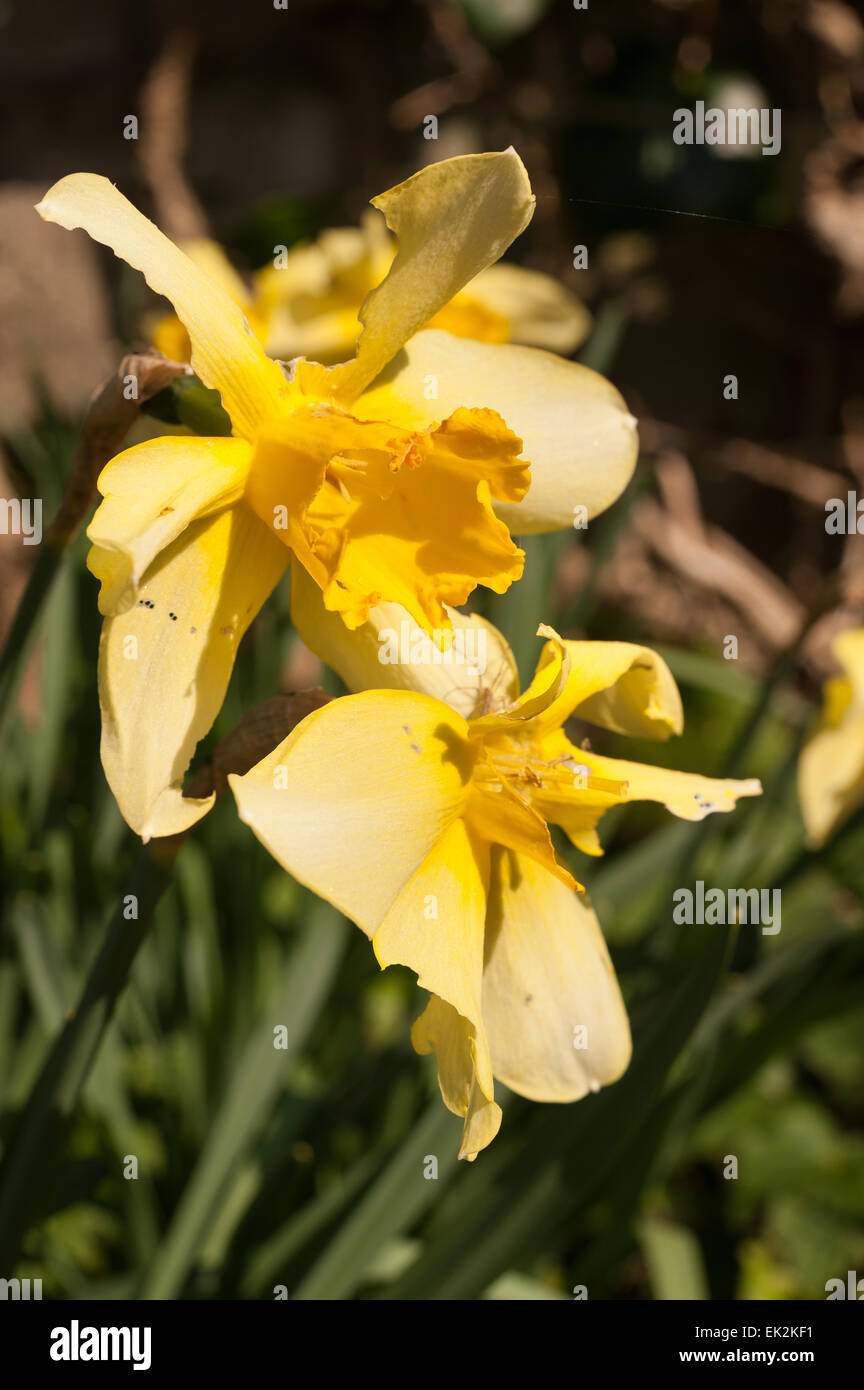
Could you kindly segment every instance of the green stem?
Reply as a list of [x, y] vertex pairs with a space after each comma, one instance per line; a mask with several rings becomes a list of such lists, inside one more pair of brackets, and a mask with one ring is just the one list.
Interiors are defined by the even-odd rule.
[[[48, 1057], [40, 1077], [23, 1112], [0, 1172], [0, 1270], [11, 1272], [17, 1260], [22, 1239], [45, 1197], [50, 1175], [61, 1155], [78, 1099], [136, 955], [151, 926], [154, 910], [170, 881], [173, 862], [182, 841], [178, 838], [150, 843], [141, 853], [126, 891], [110, 923], [103, 946], [91, 970], [77, 1008], [71, 1012]], [[124, 914], [132, 897], [136, 902], [138, 915], [128, 920]]]

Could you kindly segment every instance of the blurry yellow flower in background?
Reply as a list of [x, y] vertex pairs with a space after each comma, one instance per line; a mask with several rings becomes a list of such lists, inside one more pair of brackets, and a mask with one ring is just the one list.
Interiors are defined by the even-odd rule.
[[[595, 755], [569, 743], [562, 726], [572, 714], [619, 732], [663, 739], [682, 728], [681, 698], [667, 665], [650, 650], [629, 643], [563, 642], [550, 628], [533, 682], [520, 697], [510, 648], [491, 624], [482, 624], [498, 689], [493, 692], [479, 673], [451, 663], [446, 672], [452, 686], [466, 686], [476, 711], [467, 717], [440, 698], [411, 689], [372, 689], [334, 701], [306, 718], [283, 743], [245, 775], [229, 777], [241, 817], [287, 871], [349, 916], [370, 936], [380, 965], [407, 965], [433, 997], [411, 1032], [417, 1052], [435, 1051], [443, 1100], [464, 1122], [460, 1156], [471, 1159], [495, 1137], [501, 1118], [493, 1078], [537, 1101], [573, 1101], [619, 1078], [630, 1060], [630, 1037], [626, 1013], [598, 921], [569, 871], [555, 856], [548, 824], [559, 825], [580, 850], [602, 854], [595, 827], [607, 809], [629, 799], [660, 801], [674, 814], [694, 822], [762, 790], [758, 781], [720, 781]], [[444, 668], [408, 662], [403, 675], [421, 688]], [[366, 640], [354, 675], [372, 654]], [[355, 649], [358, 635], [345, 633], [345, 649]]]
[[798, 764], [798, 789], [800, 808], [811, 847], [818, 848], [864, 801], [864, 629], [850, 629], [839, 634], [832, 643], [832, 651], [845, 674], [827, 680], [823, 691], [824, 702], [820, 721], [803, 748]]
[[[224, 697], [239, 641], [284, 571], [292, 552], [323, 594], [324, 606], [357, 627], [379, 601], [398, 601], [426, 629], [449, 628], [445, 605], [462, 604], [479, 582], [501, 593], [521, 574], [523, 558], [501, 518], [520, 504], [533, 477], [536, 491], [522, 530], [570, 525], [574, 500], [593, 515], [621, 494], [637, 457], [635, 423], [614, 388], [594, 373], [540, 350], [476, 343], [421, 328], [522, 232], [534, 208], [522, 161], [512, 150], [433, 164], [375, 200], [399, 241], [399, 254], [362, 308], [363, 329], [353, 359], [333, 369], [301, 359], [291, 377], [267, 357], [236, 301], [149, 222], [103, 177], [73, 174], [54, 186], [37, 209], [45, 220], [86, 230], [143, 273], [152, 289], [170, 299], [191, 340], [191, 366], [206, 386], [219, 390], [234, 431], [231, 438], [166, 437], [138, 445], [111, 460], [98, 479], [104, 499], [89, 528], [89, 568], [101, 580], [100, 610], [106, 617], [100, 651], [103, 768], [125, 819], [143, 838], [180, 833], [206, 813], [213, 801], [185, 799], [180, 788], [196, 744], [211, 726]], [[502, 407], [519, 420], [519, 435], [504, 421]]]
[[[365, 298], [386, 275], [397, 250], [379, 213], [369, 211], [359, 228], [335, 228], [324, 231], [313, 242], [275, 251], [274, 260], [251, 274], [248, 283], [240, 276], [217, 241], [200, 238], [182, 243], [182, 249], [238, 301], [269, 355], [285, 361], [301, 355], [323, 363], [341, 362], [352, 354], [361, 329], [360, 310]], [[500, 263], [483, 270], [433, 316], [425, 326], [489, 343], [514, 343], [548, 349], [567, 356], [580, 346], [590, 332], [591, 316], [581, 301], [557, 279], [538, 271]], [[164, 315], [152, 327], [154, 345], [172, 360], [188, 361], [189, 338], [176, 315]]]

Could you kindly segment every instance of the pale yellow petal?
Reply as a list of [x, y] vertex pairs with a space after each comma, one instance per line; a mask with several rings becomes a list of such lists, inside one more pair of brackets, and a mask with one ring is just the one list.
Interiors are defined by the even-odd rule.
[[[509, 340], [514, 343], [541, 348], [567, 356], [577, 349], [588, 335], [591, 327], [591, 315], [583, 303], [564, 285], [553, 277], [538, 271], [506, 263], [498, 263], [485, 270], [466, 286], [460, 298], [473, 301], [505, 320], [509, 327]], [[447, 324], [441, 323], [433, 326], [447, 328]]]
[[439, 702], [417, 694], [382, 689], [338, 699], [307, 717], [280, 746], [245, 775], [229, 777], [241, 818], [289, 873], [340, 909], [372, 937], [396, 899], [463, 807], [470, 783], [472, 760], [465, 721]]
[[[219, 285], [252, 317], [252, 297], [246, 284], [231, 263], [223, 248], [215, 241], [206, 237], [199, 237], [184, 240], [177, 245], [214, 283]], [[189, 338], [185, 328], [174, 313], [151, 319], [152, 326], [150, 332], [154, 346], [170, 360], [185, 362], [189, 360], [191, 349]]]
[[468, 282], [502, 255], [531, 219], [534, 202], [525, 168], [513, 148], [503, 152], [460, 156], [425, 167], [403, 183], [370, 200], [385, 216], [388, 227], [398, 237], [399, 249], [385, 279], [366, 299], [359, 316], [364, 326], [354, 360], [325, 374], [332, 397], [349, 404], [393, 358], [405, 342]]
[[738, 798], [761, 795], [762, 789], [759, 779], [718, 779], [614, 758], [602, 757], [592, 752], [573, 749], [573, 755], [596, 777], [627, 783], [626, 799], [630, 801], [647, 800], [661, 803], [674, 815], [690, 821], [700, 821], [711, 813], [734, 811]]
[[97, 484], [103, 499], [86, 532], [92, 544], [87, 566], [101, 582], [99, 606], [103, 615], [128, 610], [137, 599], [141, 577], [158, 554], [180, 536], [188, 525], [242, 498], [252, 452], [245, 440], [172, 436], [147, 441], [118, 454], [102, 471]]
[[324, 231], [314, 243], [295, 246], [278, 260], [255, 273], [256, 307], [267, 322], [266, 344], [269, 354], [283, 360], [301, 355], [317, 363], [343, 362], [352, 355], [362, 328], [357, 314], [368, 293], [385, 277], [396, 250], [379, 212], [368, 208], [361, 228], [335, 228]]
[[502, 850], [494, 857], [487, 922], [483, 1010], [490, 1045], [494, 1075], [515, 1091], [535, 1101], [571, 1102], [620, 1078], [630, 1061], [631, 1045], [627, 1015], [599, 923], [590, 905], [527, 857]]
[[171, 301], [190, 338], [192, 348], [191, 365], [204, 384], [219, 391], [235, 432], [251, 439], [263, 419], [277, 412], [289, 393], [289, 386], [279, 367], [268, 358], [250, 328], [242, 309], [225, 289], [210, 278], [133, 205], [105, 177], [82, 173], [69, 175], [54, 185], [36, 208], [43, 219], [70, 229], [82, 228], [97, 241], [110, 247], [118, 257], [143, 273], [151, 288]]
[[814, 848], [820, 847], [833, 832], [864, 800], [864, 710], [856, 705], [851, 707], [840, 723], [834, 726], [824, 725], [813, 734], [803, 748], [798, 762], [798, 796], [809, 844]]
[[558, 731], [571, 715], [617, 732], [643, 738], [664, 739], [683, 730], [683, 707], [677, 685], [664, 659], [650, 649], [635, 644], [563, 640], [551, 626], [540, 624], [537, 635], [548, 637], [531, 683], [511, 705], [474, 721], [474, 731], [489, 734], [506, 734], [527, 737], [538, 743]]
[[[475, 1034], [482, 1031], [481, 1001], [483, 966], [483, 948], [489, 852], [487, 845], [470, 834], [462, 817], [450, 823], [391, 905], [373, 939], [373, 946], [382, 969], [392, 964], [402, 964], [416, 973], [419, 985], [447, 1001], [474, 1026]], [[487, 1057], [479, 1059], [481, 1085], [491, 1093], [492, 1077]]]
[[485, 1094], [477, 1079], [474, 1061], [475, 1041], [472, 1026], [449, 1004], [434, 996], [412, 1028], [412, 1042], [419, 1055], [435, 1053], [442, 1096], [448, 1108], [465, 1119], [459, 1153], [459, 1157], [473, 1162], [479, 1152], [491, 1143], [500, 1128], [502, 1113], [490, 1094]]
[[837, 660], [848, 676], [852, 689], [854, 702], [864, 706], [864, 628], [842, 630], [832, 641], [832, 650]]
[[533, 678], [529, 686], [508, 706], [480, 716], [473, 721], [472, 729], [475, 734], [492, 735], [525, 734], [530, 736], [536, 729], [538, 736], [542, 729], [556, 729], [561, 721], [556, 719], [546, 719], [546, 711], [559, 705], [569, 680], [570, 664], [566, 647], [552, 627], [542, 623], [538, 628], [538, 635], [550, 638], [543, 649]]
[[178, 833], [198, 821], [213, 800], [195, 801], [182, 797], [181, 783], [197, 743], [209, 730], [223, 702], [239, 642], [285, 569], [286, 553], [250, 511], [238, 505], [209, 518], [194, 521], [156, 559], [140, 580], [137, 604], [127, 612], [105, 619], [100, 647], [99, 682], [102, 717], [101, 756], [106, 775], [124, 818], [143, 839]]
[[621, 734], [660, 740], [683, 731], [683, 707], [677, 685], [666, 662], [650, 648], [623, 642], [585, 642], [567, 641], [565, 645], [569, 658], [569, 676], [559, 707], [551, 706], [543, 718], [571, 715]]
[[297, 357], [309, 358], [314, 363], [328, 364], [342, 362], [351, 354], [361, 328], [355, 307], [328, 310], [311, 316], [296, 317], [284, 304], [279, 304], [274, 309], [268, 321], [265, 342], [269, 353], [276, 359], [288, 361]]
[[445, 1103], [466, 1120], [460, 1157], [471, 1157], [497, 1130], [500, 1115], [496, 1115], [492, 1069], [482, 1015], [483, 965], [489, 847], [471, 836], [461, 817], [450, 825], [395, 900], [372, 942], [381, 967], [399, 963], [416, 972], [420, 986], [430, 991], [436, 1000], [415, 1026], [411, 1036], [421, 1052], [433, 1046], [438, 1056], [439, 1079]]
[[178, 246], [208, 278], [223, 289], [239, 304], [244, 307], [252, 303], [252, 295], [247, 284], [236, 270], [222, 246], [212, 238], [204, 237], [197, 237], [184, 240]]
[[864, 800], [864, 628], [841, 631], [832, 641], [832, 652], [846, 675], [827, 680], [823, 694], [823, 709], [819, 723], [802, 750], [798, 766], [798, 796], [810, 847], [819, 847]]
[[491, 761], [479, 760], [475, 770], [474, 781], [465, 814], [473, 831], [491, 844], [505, 846], [531, 858], [570, 889], [575, 891], [581, 887], [566, 867], [557, 860], [545, 817], [500, 776]]
[[305, 644], [338, 673], [351, 691], [381, 688], [413, 690], [443, 701], [467, 719], [486, 708], [510, 703], [518, 692], [518, 673], [512, 651], [498, 630], [483, 618], [448, 607], [446, 611], [457, 635], [448, 650], [441, 649], [399, 603], [381, 603], [371, 610], [367, 623], [349, 631], [339, 615], [326, 609], [319, 587], [300, 564], [291, 562], [291, 611], [294, 624]]
[[638, 452], [637, 424], [617, 390], [598, 373], [537, 348], [477, 343], [432, 329], [416, 334], [389, 367], [352, 406], [354, 413], [364, 418], [387, 418], [408, 428], [422, 428], [451, 414], [458, 406], [494, 408], [523, 443], [523, 457], [531, 463], [531, 485], [525, 499], [517, 503], [496, 503], [496, 510], [515, 536], [570, 528], [582, 519], [581, 507], [588, 518], [598, 515], [620, 496], [632, 476]]
[[[536, 739], [560, 727], [571, 715], [616, 732], [643, 738], [664, 739], [683, 730], [683, 708], [677, 685], [664, 659], [648, 648], [631, 643], [564, 640], [549, 626], [542, 624], [537, 635], [548, 636], [532, 682], [516, 703], [496, 718], [499, 726], [531, 723], [530, 735]], [[489, 720], [489, 728], [495, 727], [495, 720]]]

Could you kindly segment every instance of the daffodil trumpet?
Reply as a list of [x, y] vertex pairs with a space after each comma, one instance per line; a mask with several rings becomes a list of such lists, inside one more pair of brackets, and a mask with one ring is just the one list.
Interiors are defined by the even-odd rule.
[[514, 151], [456, 158], [427, 168], [374, 200], [400, 246], [385, 278], [367, 297], [360, 314], [362, 329], [353, 358], [333, 369], [300, 359], [289, 372], [267, 357], [235, 299], [155, 228], [103, 177], [76, 173], [55, 184], [37, 208], [44, 220], [84, 230], [142, 272], [152, 289], [170, 299], [191, 343], [191, 366], [205, 385], [218, 390], [234, 431], [231, 437], [176, 436], [148, 441], [118, 455], [100, 474], [101, 504], [89, 528], [89, 567], [101, 582], [100, 610], [105, 617], [99, 663], [103, 767], [126, 821], [145, 839], [182, 832], [207, 812], [213, 799], [182, 796], [182, 781], [196, 744], [211, 726], [224, 697], [239, 642], [293, 556], [322, 593], [325, 608], [350, 628], [361, 625], [379, 601], [397, 602], [426, 630], [448, 629], [447, 606], [462, 604], [479, 582], [502, 594], [521, 573], [523, 557], [507, 528], [518, 514], [522, 532], [570, 525], [576, 503], [592, 516], [619, 495], [631, 475], [636, 451], [634, 422], [613, 387], [595, 374], [540, 350], [471, 342], [438, 330], [418, 331], [505, 250], [530, 220], [534, 201], [524, 168]]
[[[487, 643], [494, 648], [495, 689], [476, 673], [464, 673], [463, 686], [450, 702], [408, 686], [442, 682], [441, 668], [408, 666], [403, 688], [367, 689], [332, 702], [310, 716], [247, 774], [228, 778], [242, 818], [285, 869], [356, 922], [369, 935], [381, 967], [399, 963], [412, 969], [432, 998], [411, 1032], [418, 1053], [435, 1052], [443, 1101], [464, 1120], [460, 1156], [472, 1160], [494, 1137], [502, 1120], [493, 1080], [533, 1100], [567, 1103], [618, 1079], [628, 1064], [631, 1046], [626, 1012], [598, 920], [572, 873], [555, 853], [549, 826], [558, 825], [578, 849], [592, 856], [603, 853], [596, 827], [608, 808], [636, 799], [659, 802], [678, 817], [696, 821], [761, 791], [758, 780], [722, 781], [606, 757], [571, 743], [562, 727], [571, 714], [620, 733], [663, 739], [682, 729], [681, 699], [668, 666], [649, 649], [631, 644], [564, 641], [548, 626], [538, 630], [547, 639], [533, 681], [520, 696], [512, 655], [500, 633], [486, 623]], [[355, 677], [365, 669], [363, 654], [351, 668]], [[345, 634], [345, 647], [356, 646], [356, 634]]]

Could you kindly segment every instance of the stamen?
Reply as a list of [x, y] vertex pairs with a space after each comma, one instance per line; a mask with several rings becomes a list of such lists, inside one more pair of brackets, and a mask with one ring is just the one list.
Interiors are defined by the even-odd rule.
[[587, 765], [578, 762], [568, 753], [547, 761], [512, 753], [496, 751], [492, 756], [493, 764], [508, 778], [532, 786], [562, 793], [584, 790], [606, 793], [620, 800], [626, 799], [629, 793], [629, 785], [627, 781], [596, 776]]

